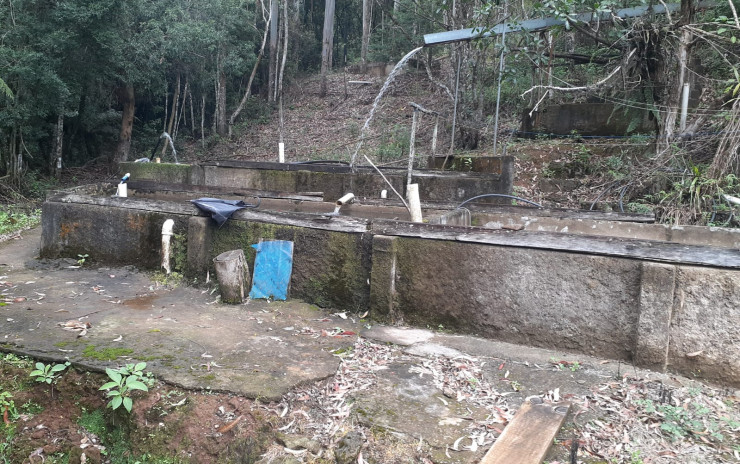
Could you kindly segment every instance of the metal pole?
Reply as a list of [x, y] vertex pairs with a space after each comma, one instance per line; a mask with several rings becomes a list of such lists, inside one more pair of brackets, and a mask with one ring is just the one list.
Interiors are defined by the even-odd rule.
[[[504, 70], [505, 46], [505, 41], [506, 27], [504, 27], [502, 32], [500, 66], [498, 81], [497, 97], [494, 127], [493, 150], [494, 157], [497, 153], [498, 126], [500, 107], [500, 99], [502, 76]], [[504, 18], [507, 14], [507, 2], [504, 2]]]

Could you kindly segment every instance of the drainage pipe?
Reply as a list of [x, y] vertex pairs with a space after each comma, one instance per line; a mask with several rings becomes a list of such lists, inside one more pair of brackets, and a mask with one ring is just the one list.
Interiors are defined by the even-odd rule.
[[171, 238], [174, 234], [173, 235], [174, 224], [174, 220], [168, 218], [164, 223], [162, 229], [162, 262], [161, 266], [165, 271], [167, 275], [171, 273], [170, 261], [171, 253]]
[[355, 197], [353, 193], [346, 193], [346, 194], [336, 201], [336, 205], [341, 207], [342, 206], [353, 202]]

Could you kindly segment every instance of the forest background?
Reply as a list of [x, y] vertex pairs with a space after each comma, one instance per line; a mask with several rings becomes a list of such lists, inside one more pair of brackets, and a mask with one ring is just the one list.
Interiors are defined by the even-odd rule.
[[[731, 198], [740, 191], [738, 178], [740, 138], [739, 22], [735, 2], [683, 0], [672, 12], [620, 19], [615, 12], [622, 8], [665, 5], [664, 1], [496, 0], [297, 0], [0, 0], [0, 197], [6, 205], [39, 196], [68, 168], [111, 166], [120, 161], [148, 157], [163, 131], [171, 135], [182, 157], [195, 161], [244, 136], [257, 125], [274, 120], [273, 130], [282, 141], [289, 102], [284, 102], [285, 88], [304, 85], [311, 76], [320, 76], [315, 98], [330, 99], [332, 77], [351, 69], [366, 71], [368, 63], [394, 63], [423, 42], [423, 34], [472, 27], [484, 33], [502, 22], [517, 24], [533, 18], [559, 17], [563, 26], [427, 48], [413, 57], [414, 79], [423, 82], [433, 109], [450, 116], [457, 95], [455, 118], [447, 117], [442, 128], [451, 152], [490, 151], [498, 102], [503, 116], [500, 127], [514, 127], [523, 111], [561, 102], [608, 102], [633, 121], [621, 137], [621, 155], [592, 163], [589, 149], [574, 150], [564, 165], [577, 174], [599, 174], [600, 185], [641, 212], [655, 211], [662, 221], [736, 226]], [[680, 122], [681, 94], [685, 83], [692, 87], [692, 104], [686, 122]], [[377, 160], [392, 141], [368, 146], [369, 156]], [[640, 133], [637, 126], [647, 115], [655, 129]], [[391, 144], [408, 146], [408, 130], [394, 138]], [[343, 135], [354, 143], [361, 135], [356, 128]], [[541, 176], [558, 176], [551, 167], [543, 166]], [[592, 13], [592, 20], [577, 19], [577, 13]], [[556, 134], [582, 141], [580, 134]], [[346, 154], [332, 154], [327, 157], [346, 159]]]

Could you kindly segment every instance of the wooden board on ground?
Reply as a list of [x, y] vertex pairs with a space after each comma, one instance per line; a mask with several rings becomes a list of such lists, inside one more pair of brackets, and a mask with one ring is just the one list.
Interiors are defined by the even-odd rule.
[[555, 437], [566, 417], [570, 407], [570, 403], [549, 404], [525, 402], [484, 457], [480, 464], [540, 464], [543, 460]]

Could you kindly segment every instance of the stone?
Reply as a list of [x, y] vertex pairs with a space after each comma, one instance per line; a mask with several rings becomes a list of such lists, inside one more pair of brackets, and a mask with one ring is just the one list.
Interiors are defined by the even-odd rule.
[[351, 431], [344, 436], [339, 442], [334, 452], [335, 458], [337, 464], [350, 464], [356, 462], [364, 442], [364, 438], [362, 434], [355, 431]]

